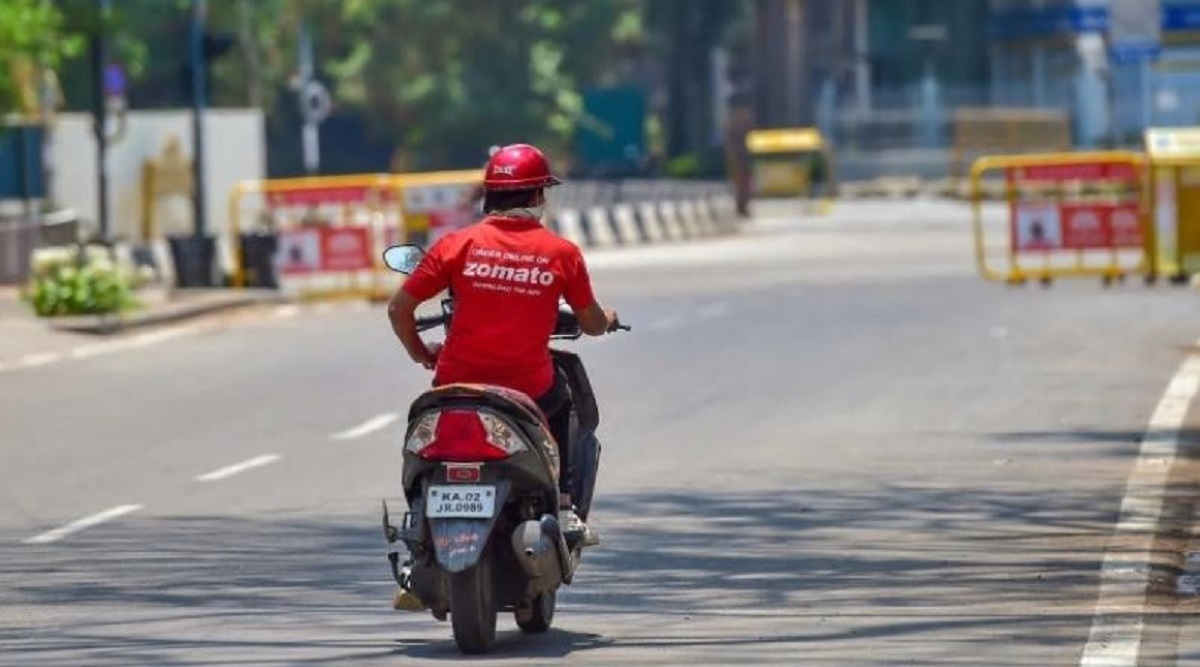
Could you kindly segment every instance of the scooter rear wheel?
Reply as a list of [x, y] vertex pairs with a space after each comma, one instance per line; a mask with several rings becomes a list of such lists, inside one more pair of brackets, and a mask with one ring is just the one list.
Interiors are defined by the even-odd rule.
[[474, 567], [451, 575], [451, 618], [454, 637], [459, 650], [465, 654], [480, 654], [490, 652], [495, 645], [496, 635], [497, 608], [492, 582], [490, 557], [485, 553]]

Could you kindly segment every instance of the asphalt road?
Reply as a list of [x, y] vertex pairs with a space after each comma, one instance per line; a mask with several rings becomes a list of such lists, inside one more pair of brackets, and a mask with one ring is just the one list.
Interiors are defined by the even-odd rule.
[[[594, 518], [605, 540], [561, 599], [556, 628], [543, 637], [523, 637], [506, 618], [497, 652], [473, 664], [1078, 665], [1093, 622], [1101, 564], [1143, 430], [1168, 381], [1200, 333], [1193, 291], [1130, 285], [1104, 290], [1095, 281], [1014, 289], [982, 282], [974, 275], [964, 209], [936, 203], [845, 205], [832, 220], [777, 217], [758, 222], [741, 237], [681, 247], [609, 252], [590, 258], [598, 293], [635, 331], [578, 344], [602, 401], [604, 457]], [[398, 501], [400, 422], [392, 421], [429, 379], [394, 343], [380, 308], [347, 306], [267, 312], [157, 345], [0, 375], [0, 663], [28, 665], [442, 664], [459, 660], [447, 625], [424, 615], [394, 613], [377, 508], [382, 497]], [[1172, 656], [1176, 633], [1163, 632], [1146, 651]], [[94, 526], [72, 523], [101, 513]]]

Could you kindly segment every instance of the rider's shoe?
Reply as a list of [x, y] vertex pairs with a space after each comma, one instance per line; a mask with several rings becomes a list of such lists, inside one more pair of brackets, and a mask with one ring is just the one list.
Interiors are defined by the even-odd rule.
[[405, 611], [418, 612], [427, 609], [423, 601], [415, 594], [411, 591], [401, 587], [397, 587], [393, 602], [393, 608], [398, 611]]
[[570, 542], [580, 547], [589, 547], [599, 545], [601, 541], [598, 532], [582, 520], [573, 509], [565, 509], [560, 511], [559, 520], [564, 536]]
[[410, 557], [400, 568], [399, 583], [393, 601], [393, 608], [398, 611], [422, 611], [428, 608], [423, 601], [410, 589], [412, 561]]

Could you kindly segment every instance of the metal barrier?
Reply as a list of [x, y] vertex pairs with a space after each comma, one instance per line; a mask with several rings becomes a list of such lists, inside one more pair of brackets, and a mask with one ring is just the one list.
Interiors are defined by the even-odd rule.
[[[239, 182], [229, 200], [229, 235], [233, 287], [280, 285], [261, 283], [259, 274], [280, 274], [289, 287], [299, 284], [302, 298], [383, 297], [390, 287], [390, 275], [380, 261], [383, 247], [403, 241], [429, 245], [443, 234], [477, 221], [481, 174], [477, 169], [413, 174], [377, 174]], [[667, 236], [655, 210], [644, 216], [640, 206], [662, 207], [684, 205], [679, 225], [688, 224], [692, 231], [671, 236], [688, 238], [726, 232], [737, 226], [729, 182], [648, 180], [574, 181], [548, 191], [551, 211], [557, 214], [548, 224], [559, 233], [582, 246], [629, 244], [658, 240]], [[254, 196], [262, 198], [256, 224], [246, 224], [247, 201]]]
[[[1107, 282], [1133, 273], [1148, 274], [1147, 250], [1149, 239], [1144, 179], [1144, 159], [1140, 154], [1120, 151], [993, 156], [978, 159], [971, 168], [971, 196], [976, 262], [984, 279], [1019, 283], [1035, 278], [1047, 283], [1058, 277], [1099, 276]], [[986, 173], [1003, 169], [1007, 207], [1007, 271], [998, 271], [988, 264], [989, 246], [983, 218], [983, 178]]]
[[[474, 221], [473, 204], [479, 174], [478, 170], [399, 175], [377, 174], [239, 182], [231, 192], [229, 207], [229, 239], [232, 246], [232, 285], [239, 288], [248, 286], [248, 268], [257, 274], [279, 275], [279, 283], [298, 284], [301, 298], [375, 298], [386, 294], [390, 288], [385, 282], [388, 273], [381, 260], [382, 250], [388, 245], [405, 242], [432, 243], [441, 234]], [[244, 223], [246, 200], [255, 194], [262, 198], [257, 224], [251, 226]], [[257, 246], [251, 258], [245, 252], [256, 237], [274, 242]]]

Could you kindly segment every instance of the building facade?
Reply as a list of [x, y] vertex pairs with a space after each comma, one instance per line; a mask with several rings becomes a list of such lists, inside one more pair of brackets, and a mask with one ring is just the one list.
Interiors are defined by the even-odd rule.
[[1136, 143], [1146, 125], [1200, 125], [1200, 0], [1160, 0], [1161, 49], [1154, 63], [1123, 62], [1110, 56], [1109, 22], [1114, 0], [760, 0], [755, 7], [755, 115], [758, 126], [817, 125], [843, 150], [944, 150], [950, 140], [948, 121], [954, 109], [969, 106], [1062, 108], [1071, 115], [1075, 144], [1082, 146], [1127, 145]]
[[1131, 62], [1113, 57], [1114, 44], [1109, 37], [1113, 0], [992, 0], [990, 24], [993, 105], [1045, 106], [1071, 110], [1077, 144], [1088, 146], [1136, 144], [1144, 127], [1160, 125], [1200, 125], [1200, 3], [1195, 0], [1162, 0], [1160, 13], [1161, 49], [1154, 61]]

